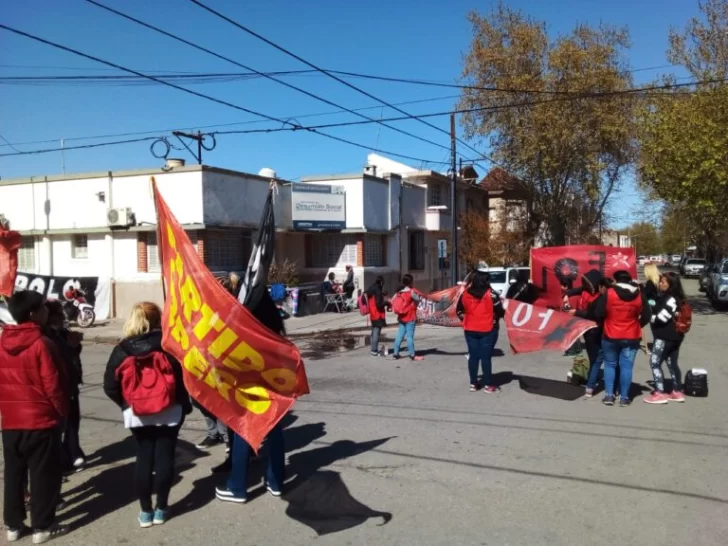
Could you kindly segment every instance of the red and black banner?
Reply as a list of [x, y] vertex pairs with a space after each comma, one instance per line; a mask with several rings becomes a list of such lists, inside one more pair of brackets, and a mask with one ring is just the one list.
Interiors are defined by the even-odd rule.
[[581, 287], [581, 277], [591, 269], [596, 269], [605, 277], [610, 277], [616, 272], [622, 270], [628, 271], [633, 277], [637, 278], [637, 267], [634, 249], [630, 248], [578, 245], [580, 246], [545, 247], [531, 250], [531, 281], [541, 290], [541, 295], [537, 303], [548, 307], [561, 308], [564, 287], [569, 289]]
[[[594, 322], [570, 316], [566, 313], [547, 308], [513, 300], [504, 299], [505, 316], [504, 320], [508, 334], [509, 343], [514, 353], [525, 353], [546, 350], [565, 351], [588, 330], [597, 327]], [[424, 323], [442, 326], [461, 326], [461, 322], [456, 313], [457, 303], [466, 286], [458, 286], [428, 294], [421, 301], [418, 308], [418, 320]]]

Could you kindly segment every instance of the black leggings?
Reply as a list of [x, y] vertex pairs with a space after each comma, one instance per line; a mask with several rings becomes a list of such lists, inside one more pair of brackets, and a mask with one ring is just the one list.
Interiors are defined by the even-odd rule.
[[682, 391], [681, 372], [678, 363], [680, 348], [682, 341], [674, 341], [659, 339], [655, 338], [650, 359], [650, 366], [651, 366], [656, 389], [661, 393], [665, 393], [664, 380], [662, 369], [662, 363], [666, 361], [673, 380], [673, 391]]
[[152, 499], [152, 492], [156, 489], [157, 497], [156, 509], [167, 509], [169, 495], [174, 479], [174, 464], [176, 444], [180, 426], [177, 426], [147, 426], [130, 429], [138, 445], [136, 468], [136, 490], [142, 511], [151, 512], [153, 508]]

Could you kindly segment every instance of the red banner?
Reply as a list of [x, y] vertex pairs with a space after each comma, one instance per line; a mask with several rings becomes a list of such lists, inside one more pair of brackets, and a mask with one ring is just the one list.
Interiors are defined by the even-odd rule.
[[169, 209], [152, 181], [158, 220], [158, 240], [164, 280], [167, 292], [163, 316], [163, 347], [183, 364], [185, 384], [191, 396], [209, 411], [240, 435], [257, 451], [267, 434], [290, 409], [298, 397], [309, 392], [303, 361], [296, 346], [264, 326], [226, 290], [215, 279], [199, 258], [197, 251]]
[[[514, 353], [523, 353], [547, 350], [565, 351], [588, 330], [597, 326], [594, 322], [574, 317], [562, 312], [513, 300], [503, 299], [505, 314], [504, 320], [510, 345]], [[418, 320], [424, 323], [443, 326], [462, 326], [456, 312], [457, 302], [466, 287], [459, 286], [432, 293], [423, 298], [418, 307]]]
[[21, 244], [21, 237], [19, 233], [14, 231], [10, 231], [0, 227], [0, 296], [5, 296], [9, 297], [13, 294], [18, 265], [17, 254]]
[[546, 247], [531, 250], [531, 274], [532, 282], [543, 291], [538, 303], [551, 307], [560, 308], [562, 304], [562, 286], [576, 288], [581, 286], [581, 277], [590, 270], [597, 269], [604, 277], [611, 277], [616, 271], [627, 270], [636, 280], [637, 276], [637, 267], [634, 249], [614, 247], [580, 245], [580, 246]]

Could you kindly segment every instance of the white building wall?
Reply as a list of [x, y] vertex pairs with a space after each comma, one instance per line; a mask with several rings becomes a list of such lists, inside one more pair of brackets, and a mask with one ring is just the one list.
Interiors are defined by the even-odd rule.
[[[155, 175], [157, 186], [162, 196], [174, 215], [181, 224], [198, 224], [203, 222], [202, 175], [201, 171], [179, 172], [172, 172]], [[111, 195], [107, 197], [106, 208], [121, 208], [130, 207], [136, 216], [137, 224], [156, 224], [156, 216], [151, 183], [149, 175], [113, 177], [111, 187]], [[104, 214], [103, 221], [97, 226], [106, 226], [106, 218]]]

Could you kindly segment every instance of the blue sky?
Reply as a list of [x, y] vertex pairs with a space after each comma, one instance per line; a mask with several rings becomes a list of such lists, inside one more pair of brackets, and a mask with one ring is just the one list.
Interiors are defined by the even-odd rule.
[[[470, 44], [470, 29], [465, 17], [469, 9], [490, 10], [495, 1], [375, 0], [365, 2], [270, 0], [264, 2], [207, 0], [208, 4], [303, 57], [325, 68], [390, 76], [453, 82], [460, 73], [462, 56]], [[0, 85], [0, 134], [11, 143], [148, 131], [163, 136], [162, 130], [255, 121], [256, 117], [163, 86]], [[140, 71], [235, 72], [241, 69], [117, 17], [83, 1], [36, 0], [4, 4], [0, 22]], [[693, 0], [615, 0], [608, 2], [597, 0], [513, 0], [508, 3], [546, 21], [553, 36], [581, 22], [626, 25], [630, 29], [633, 45], [630, 56], [632, 68], [664, 66], [669, 26], [681, 26], [698, 11]], [[366, 161], [366, 151], [311, 134], [285, 133], [220, 136], [216, 149], [205, 156], [205, 164], [252, 172], [268, 166], [290, 179], [313, 174], [358, 171]], [[263, 71], [303, 69], [307, 67], [184, 0], [128, 1], [102, 0], [113, 7]], [[116, 75], [101, 65], [0, 30], [0, 76], [41, 76], [80, 74]], [[187, 86], [193, 90], [284, 119], [336, 109], [265, 79]], [[149, 143], [141, 143], [64, 152], [66, 173], [152, 167], [162, 164], [149, 153]], [[401, 107], [413, 114], [448, 110], [456, 101], [457, 89], [415, 86], [356, 79], [350, 82], [391, 103], [428, 100]], [[447, 151], [376, 125], [332, 129], [330, 133], [369, 146], [435, 161], [447, 161]], [[322, 75], [297, 75], [285, 80], [352, 109], [377, 106], [375, 102]], [[0, 177], [8, 178], [61, 173], [61, 153], [39, 155], [0, 158]], [[612, 210], [616, 227], [627, 222], [627, 214], [638, 202], [635, 188], [628, 181]], [[410, 119], [396, 126], [447, 146], [447, 136]], [[303, 124], [354, 120], [350, 113], [298, 119]], [[649, 70], [634, 73], [636, 82], [650, 81], [661, 71]], [[16, 145], [22, 151], [59, 146], [58, 142]], [[371, 117], [398, 115], [390, 109], [380, 107], [364, 112]], [[240, 129], [277, 126], [268, 122], [221, 128]], [[66, 140], [67, 146], [110, 140]], [[429, 119], [433, 123], [447, 130], [447, 117]], [[0, 139], [0, 154], [10, 150]], [[170, 154], [192, 160], [180, 151]]]

